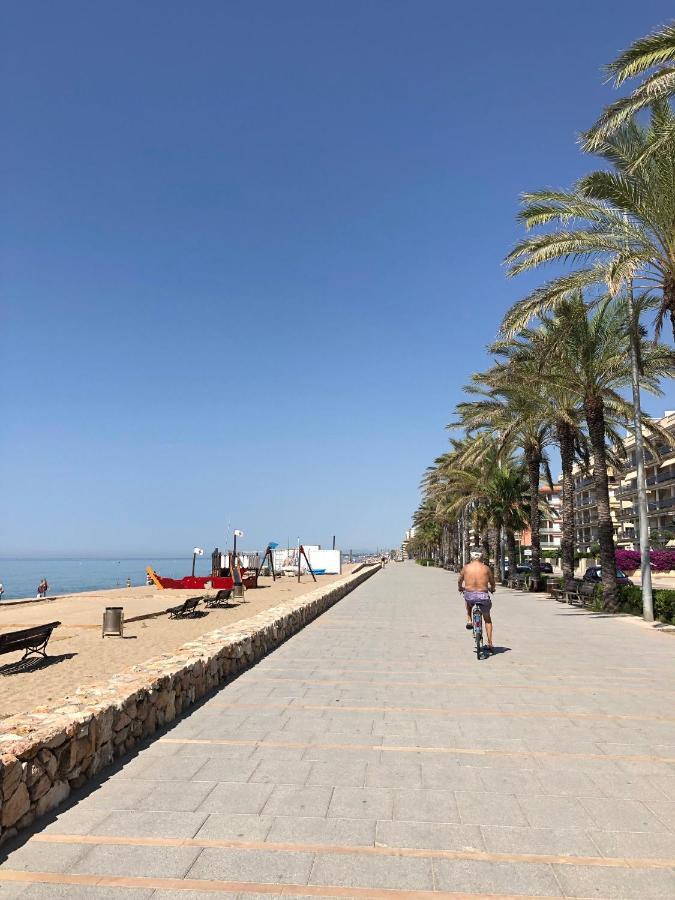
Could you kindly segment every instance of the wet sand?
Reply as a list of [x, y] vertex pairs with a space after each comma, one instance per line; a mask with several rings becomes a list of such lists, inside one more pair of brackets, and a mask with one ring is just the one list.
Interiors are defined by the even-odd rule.
[[93, 684], [158, 654], [172, 652], [184, 643], [207, 632], [249, 617], [283, 601], [336, 581], [349, 574], [354, 566], [343, 566], [342, 575], [318, 575], [316, 585], [308, 574], [298, 583], [296, 578], [280, 577], [274, 584], [271, 578], [260, 578], [260, 588], [246, 591], [245, 602], [225, 609], [206, 610], [197, 618], [170, 620], [166, 615], [125, 623], [124, 637], [101, 637], [102, 614], [106, 606], [123, 606], [125, 619], [156, 614], [200, 593], [193, 591], [158, 590], [154, 587], [125, 588], [64, 596], [51, 601], [22, 604], [0, 603], [0, 634], [53, 621], [63, 623], [53, 633], [48, 646], [49, 660], [37, 661], [34, 669], [13, 672], [12, 665], [21, 659], [22, 652], [0, 656], [0, 718], [60, 700], [81, 686]]

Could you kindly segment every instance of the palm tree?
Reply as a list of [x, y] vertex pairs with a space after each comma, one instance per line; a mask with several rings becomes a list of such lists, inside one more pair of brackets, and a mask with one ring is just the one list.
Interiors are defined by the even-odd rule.
[[[585, 149], [596, 151], [607, 138], [613, 135], [640, 111], [656, 102], [675, 96], [675, 21], [636, 41], [607, 66], [607, 72], [617, 88], [628, 80], [649, 73], [643, 82], [628, 96], [620, 99], [609, 106], [585, 136]], [[661, 139], [668, 140], [667, 132], [672, 130], [672, 126], [666, 126]]]
[[495, 434], [503, 451], [516, 447], [522, 450], [529, 483], [530, 501], [529, 518], [532, 546], [532, 578], [536, 583], [541, 577], [540, 563], [541, 559], [539, 489], [542, 469], [550, 484], [551, 478], [545, 448], [551, 441], [551, 428], [548, 422], [542, 421], [538, 413], [539, 405], [535, 398], [536, 393], [542, 391], [542, 384], [530, 384], [526, 387], [515, 382], [511, 385], [501, 382], [499, 386], [492, 387], [489, 372], [472, 376], [472, 385], [466, 390], [480, 399], [459, 403], [456, 408], [460, 418], [460, 423], [453, 423], [450, 427], [464, 426], [469, 433], [482, 435], [484, 440], [489, 440]]
[[[505, 316], [502, 326], [504, 335], [513, 335], [532, 318], [552, 310], [581, 290], [596, 289], [616, 295], [629, 283], [634, 283], [637, 294], [660, 300], [656, 321], [657, 338], [665, 317], [669, 316], [675, 338], [675, 116], [666, 102], [653, 105], [650, 125], [645, 128], [630, 122], [598, 145], [597, 152], [613, 169], [591, 172], [568, 191], [547, 189], [524, 194], [519, 218], [528, 230], [537, 229], [537, 233], [520, 241], [506, 258], [510, 276], [554, 261], [573, 262], [580, 267], [553, 278], [514, 305]], [[670, 140], [662, 141], [664, 130], [670, 129]], [[654, 147], [656, 140], [661, 142], [658, 150], [645, 156]]]
[[[580, 293], [576, 298], [559, 306], [555, 317], [544, 324], [543, 331], [550, 355], [549, 373], [546, 380], [578, 399], [583, 409], [593, 461], [593, 475], [598, 515], [598, 533], [602, 570], [604, 604], [610, 611], [617, 608], [618, 595], [613, 528], [610, 504], [608, 470], [610, 455], [607, 444], [607, 434], [617, 440], [613, 422], [631, 420], [632, 408], [619, 392], [630, 382], [631, 374], [628, 330], [626, 326], [626, 313], [624, 300], [604, 300], [591, 317]], [[644, 337], [640, 349], [643, 371], [642, 382], [645, 388], [656, 394], [661, 393], [659, 381], [675, 364], [675, 354], [665, 347], [647, 342]]]
[[[563, 386], [550, 378], [551, 362], [551, 340], [544, 323], [541, 328], [534, 330], [523, 330], [514, 340], [497, 342], [490, 348], [497, 357], [506, 360], [490, 370], [490, 383], [494, 386], [519, 384], [523, 390], [530, 390], [532, 401], [538, 406], [536, 414], [540, 422], [549, 422], [552, 432], [552, 442], [557, 443], [561, 458], [562, 480], [562, 516], [561, 561], [564, 578], [572, 578], [574, 573], [575, 533], [574, 482], [573, 467], [577, 459], [588, 462], [587, 441], [582, 428], [583, 410], [579, 401]], [[545, 390], [531, 391], [531, 385], [545, 383]]]

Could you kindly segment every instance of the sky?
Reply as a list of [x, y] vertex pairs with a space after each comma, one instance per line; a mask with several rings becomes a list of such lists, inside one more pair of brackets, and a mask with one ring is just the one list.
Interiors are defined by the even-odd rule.
[[[398, 545], [418, 501], [418, 484], [425, 467], [447, 447], [446, 425], [471, 373], [482, 368], [502, 315], [540, 276], [507, 280], [501, 260], [521, 233], [515, 221], [520, 191], [546, 186], [566, 186], [592, 166], [575, 140], [614, 96], [600, 69], [627, 45], [674, 16], [672, 4], [655, 0], [540, 3], [358, 0], [71, 2], [4, 3], [0, 17], [0, 179], [0, 253], [2, 325], [0, 352], [1, 556], [178, 554], [230, 543], [232, 528], [244, 530], [247, 547], [273, 540], [371, 548]], [[644, 402], [652, 415], [675, 406], [671, 396]]]

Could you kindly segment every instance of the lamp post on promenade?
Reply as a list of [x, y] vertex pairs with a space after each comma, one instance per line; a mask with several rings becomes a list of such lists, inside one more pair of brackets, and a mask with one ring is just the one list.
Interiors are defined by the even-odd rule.
[[639, 324], [634, 301], [632, 280], [627, 284], [627, 292], [630, 344], [632, 392], [637, 478], [636, 485], [639, 522], [639, 539], [641, 563], [641, 582], [643, 617], [648, 622], [654, 621], [654, 615], [651, 570], [647, 496], [644, 459], [644, 445], [642, 427], [638, 360], [639, 348]]

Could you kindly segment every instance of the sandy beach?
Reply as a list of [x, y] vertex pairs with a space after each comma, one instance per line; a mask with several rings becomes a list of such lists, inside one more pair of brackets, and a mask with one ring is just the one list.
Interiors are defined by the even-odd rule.
[[[154, 587], [126, 588], [68, 595], [49, 601], [0, 604], [0, 634], [59, 620], [62, 625], [54, 631], [48, 646], [49, 659], [44, 662], [37, 660], [34, 668], [16, 672], [11, 667], [22, 657], [21, 652], [0, 656], [0, 718], [60, 700], [81, 686], [95, 683], [158, 654], [174, 651], [185, 642], [204, 633], [249, 617], [283, 601], [331, 583], [350, 573], [355, 566], [346, 565], [341, 575], [318, 575], [316, 585], [310, 575], [303, 575], [300, 583], [294, 578], [282, 577], [273, 582], [271, 578], [260, 578], [260, 588], [246, 591], [245, 601], [229, 608], [206, 610], [197, 618], [171, 620], [165, 614], [130, 622], [135, 616], [153, 616], [197, 593], [193, 591], [159, 590]], [[123, 606], [125, 618], [124, 637], [101, 637], [102, 614], [106, 606]]]

